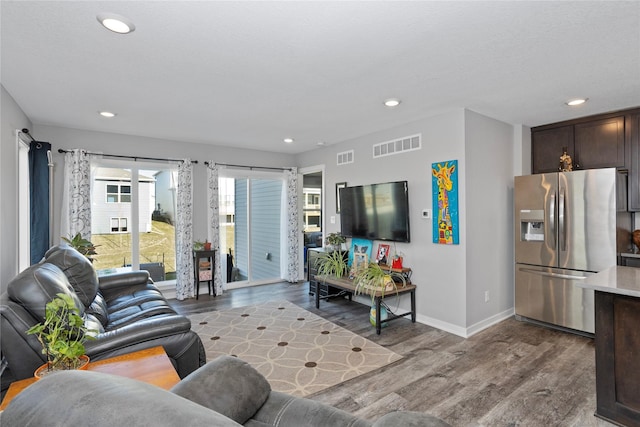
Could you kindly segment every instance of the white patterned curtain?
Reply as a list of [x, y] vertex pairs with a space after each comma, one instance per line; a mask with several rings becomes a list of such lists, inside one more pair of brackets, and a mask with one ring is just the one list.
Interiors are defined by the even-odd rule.
[[281, 269], [284, 275], [284, 279], [291, 283], [297, 282], [299, 271], [299, 239], [300, 235], [299, 230], [298, 211], [297, 168], [292, 168], [289, 170], [285, 170], [285, 191], [283, 191], [283, 213], [286, 215], [283, 222], [284, 234], [285, 239], [281, 242], [284, 246], [283, 256], [284, 264]]
[[214, 276], [213, 280], [216, 295], [223, 295], [223, 284], [221, 272], [222, 254], [220, 250], [219, 210], [219, 171], [217, 166], [210, 160], [207, 167], [208, 189], [208, 210], [210, 234], [212, 244], [212, 248], [215, 252], [216, 261], [214, 265]]
[[192, 209], [193, 201], [192, 184], [193, 166], [190, 159], [186, 159], [178, 165], [177, 211], [176, 214], [176, 299], [183, 300], [194, 296], [193, 254], [192, 250], [193, 246], [193, 220]]
[[79, 232], [83, 238], [91, 240], [91, 166], [90, 157], [85, 150], [79, 149], [74, 149], [65, 153], [65, 159], [62, 208], [61, 215], [61, 237], [75, 236]]

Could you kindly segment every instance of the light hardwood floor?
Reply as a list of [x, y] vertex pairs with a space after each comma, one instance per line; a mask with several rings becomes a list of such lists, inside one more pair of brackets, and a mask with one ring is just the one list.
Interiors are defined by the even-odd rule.
[[392, 321], [378, 337], [368, 319], [369, 307], [343, 298], [321, 303], [320, 310], [315, 309], [314, 298], [308, 294], [308, 283], [291, 284], [279, 283], [232, 290], [216, 297], [201, 294], [199, 300], [170, 301], [177, 311], [186, 314], [244, 306], [270, 300], [285, 299], [402, 355], [403, 359], [379, 370], [356, 378], [315, 394], [311, 398], [373, 420], [392, 410], [413, 410], [433, 414], [456, 426], [613, 426], [595, 417], [595, 376], [594, 345], [592, 339], [521, 322], [510, 318], [467, 339], [406, 319]]

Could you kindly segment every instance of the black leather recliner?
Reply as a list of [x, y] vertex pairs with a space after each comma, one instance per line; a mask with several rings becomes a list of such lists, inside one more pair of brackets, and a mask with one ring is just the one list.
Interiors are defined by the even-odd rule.
[[[99, 277], [88, 259], [68, 245], [59, 245], [50, 249], [40, 263], [30, 266], [12, 280], [7, 287], [7, 291], [0, 296], [0, 313], [1, 351], [10, 371], [2, 375], [4, 383], [8, 377], [13, 381], [33, 376], [35, 369], [46, 361], [40, 344], [34, 335], [27, 335], [26, 330], [44, 319], [46, 303], [59, 293], [72, 295], [84, 318], [86, 327], [97, 330], [96, 340], [88, 340], [85, 345], [87, 355], [94, 361], [153, 347], [162, 346], [182, 379], [207, 361], [200, 337], [191, 330], [191, 323], [188, 318], [175, 312], [154, 284], [149, 283], [148, 271], [138, 271]], [[2, 390], [9, 386], [3, 383]]]

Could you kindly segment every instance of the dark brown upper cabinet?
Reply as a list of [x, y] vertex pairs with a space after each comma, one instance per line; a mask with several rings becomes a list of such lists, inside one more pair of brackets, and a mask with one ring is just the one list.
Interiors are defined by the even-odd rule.
[[574, 130], [573, 126], [561, 126], [561, 127], [537, 131], [532, 131], [532, 169], [533, 173], [541, 173], [556, 172], [559, 170], [560, 158], [566, 148], [568, 154], [574, 159]]
[[574, 125], [574, 134], [575, 154], [574, 161], [578, 169], [587, 169], [613, 167], [621, 169], [626, 168], [625, 159], [624, 116], [620, 116]]
[[532, 173], [539, 173], [554, 172], [559, 170], [560, 158], [565, 148], [573, 160], [573, 170], [613, 167], [620, 169], [629, 169], [629, 160], [626, 152], [627, 146], [625, 142], [625, 117], [622, 113], [617, 115], [602, 115], [532, 128]]
[[559, 170], [560, 158], [565, 148], [572, 159], [574, 170], [614, 167], [628, 172], [628, 210], [640, 212], [640, 107], [626, 110], [614, 112], [536, 127], [532, 128], [532, 173], [540, 173], [555, 172]]
[[626, 116], [626, 131], [627, 139], [630, 144], [630, 163], [628, 187], [629, 195], [628, 205], [630, 211], [640, 211], [640, 108]]

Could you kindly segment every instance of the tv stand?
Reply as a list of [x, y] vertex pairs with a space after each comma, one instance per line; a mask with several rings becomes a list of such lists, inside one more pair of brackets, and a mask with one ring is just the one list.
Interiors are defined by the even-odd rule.
[[[413, 324], [416, 320], [416, 307], [415, 292], [416, 286], [412, 284], [407, 284], [403, 286], [398, 286], [396, 290], [385, 292], [384, 297], [380, 291], [375, 291], [374, 298], [376, 309], [376, 333], [380, 336], [382, 324], [390, 322], [396, 319], [410, 316]], [[410, 292], [411, 306], [411, 311], [392, 315], [390, 315], [387, 319], [381, 320], [381, 303], [384, 298], [401, 294], [406, 292]], [[347, 293], [350, 301], [356, 289], [352, 279], [344, 278], [340, 278], [327, 276], [312, 277], [319, 283], [325, 283], [331, 286]], [[320, 299], [327, 299], [331, 296], [321, 296], [319, 292], [315, 292], [315, 298], [316, 308], [319, 309]]]

